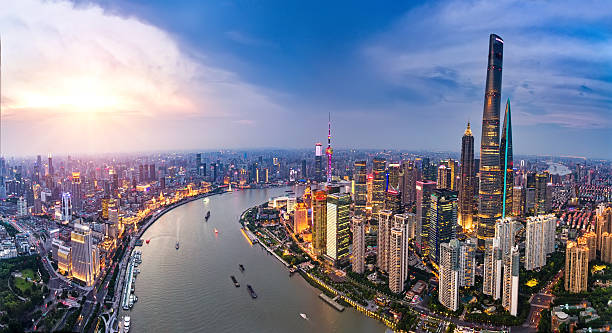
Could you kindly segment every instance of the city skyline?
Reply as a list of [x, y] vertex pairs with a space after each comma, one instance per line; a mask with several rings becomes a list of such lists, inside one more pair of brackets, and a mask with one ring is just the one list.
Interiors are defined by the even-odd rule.
[[[31, 0], [8, 3], [0, 18], [2, 37], [2, 155], [19, 156], [50, 152], [57, 155], [108, 152], [160, 151], [204, 149], [307, 148], [325, 139], [325, 118], [330, 111], [334, 120], [334, 148], [399, 149], [459, 152], [458, 140], [467, 121], [480, 123], [484, 80], [486, 36], [493, 32], [505, 38], [507, 58], [501, 99], [513, 99], [513, 144], [518, 155], [571, 155], [610, 159], [610, 78], [606, 76], [609, 14], [597, 9], [599, 3], [569, 11], [570, 4], [496, 4], [444, 2], [423, 6], [409, 4], [389, 6], [366, 22], [356, 20], [371, 8], [359, 3], [341, 18], [340, 26], [334, 28], [331, 18], [344, 8], [333, 6], [321, 13], [311, 11], [311, 17], [323, 20], [321, 30], [332, 29], [328, 37], [303, 19], [288, 24], [288, 31], [275, 33], [270, 29], [282, 19], [274, 4], [243, 8], [231, 3], [231, 9], [188, 2], [178, 5], [192, 18], [182, 29], [176, 16], [164, 20], [160, 13], [167, 5], [155, 2], [149, 7], [123, 2], [43, 2]], [[502, 10], [510, 17], [520, 12], [521, 18], [452, 31], [468, 19]], [[217, 14], [221, 19], [244, 15], [245, 21], [232, 29], [217, 19], [204, 24], [198, 19]], [[410, 18], [427, 13], [433, 19], [411, 22]], [[289, 19], [311, 7], [289, 9]], [[544, 13], [542, 17], [527, 16], [528, 8]], [[360, 135], [372, 127], [385, 128], [370, 135]], [[480, 139], [480, 126], [473, 126], [475, 141]], [[75, 64], [79, 57], [87, 57], [88, 62]], [[418, 38], [412, 31], [429, 31]]]

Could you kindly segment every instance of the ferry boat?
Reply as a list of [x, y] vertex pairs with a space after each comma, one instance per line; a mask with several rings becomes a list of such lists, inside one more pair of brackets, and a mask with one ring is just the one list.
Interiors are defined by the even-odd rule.
[[254, 291], [252, 287], [252, 286], [247, 284], [247, 288], [251, 297], [254, 299], [257, 298], [257, 294]]
[[125, 315], [123, 324], [124, 332], [129, 332], [130, 327], [130, 323], [131, 319], [130, 316], [126, 316]]
[[236, 276], [231, 275], [230, 277], [234, 284], [236, 288], [240, 287], [240, 285], [235, 277]]
[[215, 234], [218, 234], [218, 230], [215, 228], [214, 230]]
[[177, 240], [176, 244], [175, 248], [176, 246], [176, 250], [180, 249], [179, 248], [179, 243]]
[[308, 320], [309, 319], [307, 315], [304, 313], [300, 313], [300, 315], [303, 319]]
[[239, 268], [241, 272], [244, 272], [245, 269], [243, 265], [241, 264], [239, 264]]
[[205, 220], [207, 221], [209, 219], [210, 215], [210, 211], [209, 210], [205, 216]]

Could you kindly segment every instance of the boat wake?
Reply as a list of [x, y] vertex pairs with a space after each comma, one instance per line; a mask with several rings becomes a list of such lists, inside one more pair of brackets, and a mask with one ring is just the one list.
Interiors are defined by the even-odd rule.
[[306, 314], [302, 313], [300, 313], [300, 315], [302, 318], [306, 320], [310, 320]]

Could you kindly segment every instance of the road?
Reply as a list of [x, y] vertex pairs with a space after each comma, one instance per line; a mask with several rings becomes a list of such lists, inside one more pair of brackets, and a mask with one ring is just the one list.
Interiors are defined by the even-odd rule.
[[541, 318], [541, 312], [546, 309], [549, 309], [550, 305], [554, 298], [551, 292], [553, 288], [562, 276], [564, 271], [560, 270], [554, 277], [554, 278], [545, 285], [537, 294], [533, 295], [530, 301], [531, 308], [527, 320], [522, 326], [528, 328], [535, 330], [537, 327]]

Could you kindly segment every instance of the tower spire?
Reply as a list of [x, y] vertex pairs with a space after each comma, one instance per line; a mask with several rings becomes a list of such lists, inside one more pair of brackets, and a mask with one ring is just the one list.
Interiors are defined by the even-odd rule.
[[331, 113], [328, 113], [328, 146], [326, 150], [326, 154], [328, 158], [327, 174], [326, 181], [328, 185], [331, 184], [332, 176], [331, 162], [333, 151], [331, 147]]

